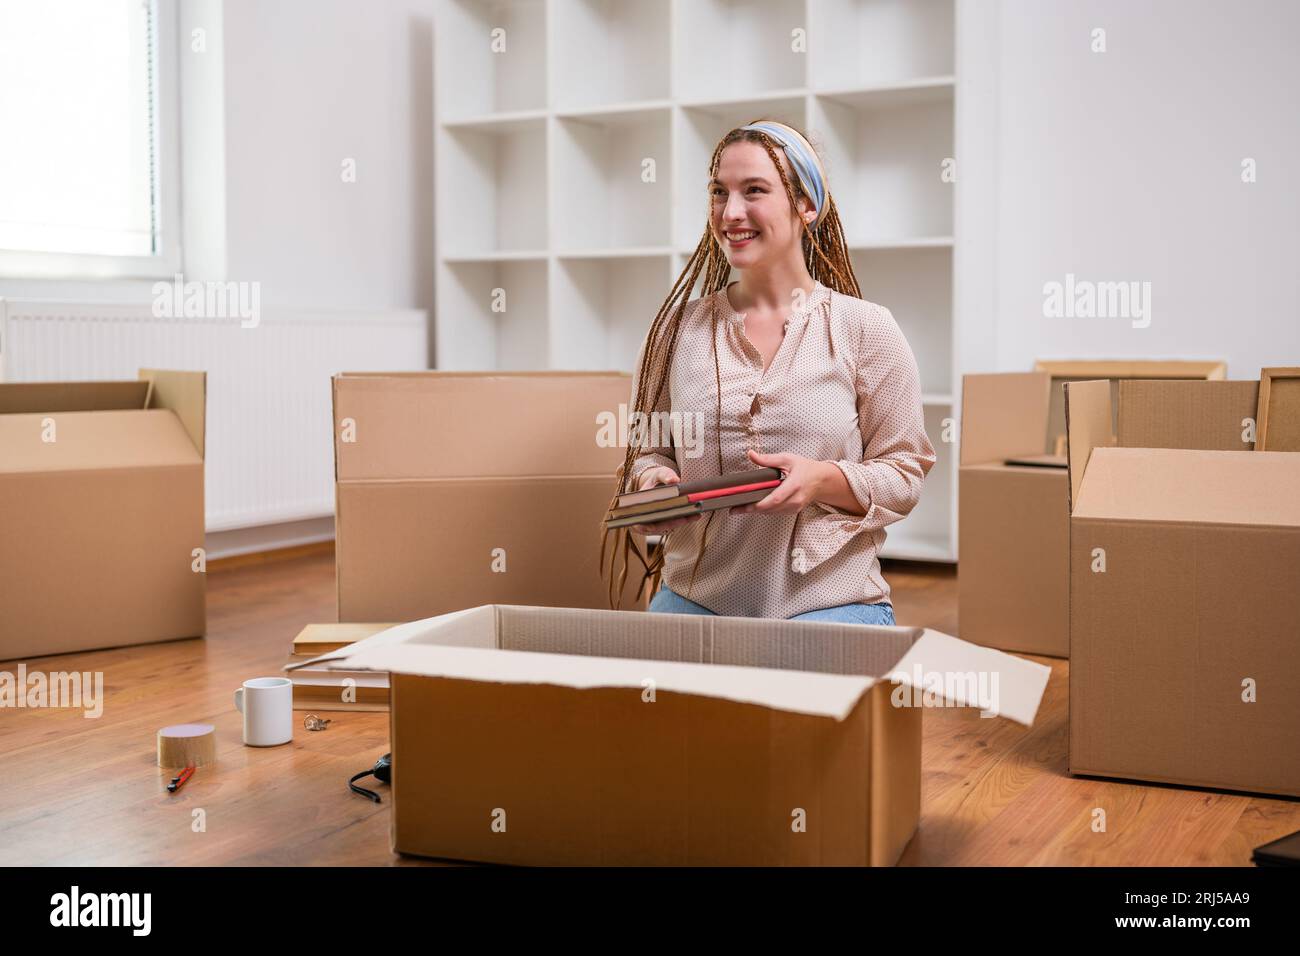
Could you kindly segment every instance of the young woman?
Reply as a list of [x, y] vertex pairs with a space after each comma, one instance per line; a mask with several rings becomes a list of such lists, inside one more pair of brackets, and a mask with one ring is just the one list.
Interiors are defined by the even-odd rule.
[[[609, 574], [611, 607], [617, 607], [633, 556], [640, 563], [653, 595], [649, 611], [888, 624], [896, 623], [878, 558], [886, 526], [908, 515], [936, 456], [924, 428], [918, 372], [913, 353], [888, 309], [862, 300], [821, 162], [806, 137], [788, 125], [762, 120], [731, 131], [719, 142], [710, 163], [708, 224], [697, 248], [657, 315], [639, 351], [631, 409], [659, 422], [691, 415], [703, 440], [689, 449], [668, 443], [643, 448], [654, 431], [635, 429], [619, 474], [619, 493], [748, 469], [779, 467], [783, 483], [756, 504], [630, 529], [664, 536], [651, 558], [627, 528], [616, 529]], [[600, 566], [604, 574], [609, 529], [604, 529]], [[702, 297], [686, 301], [703, 272]], [[732, 268], [740, 281], [725, 285]]]

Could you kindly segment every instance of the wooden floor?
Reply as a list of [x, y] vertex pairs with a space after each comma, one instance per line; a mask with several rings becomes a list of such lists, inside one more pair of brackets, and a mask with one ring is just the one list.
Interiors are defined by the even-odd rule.
[[[245, 678], [278, 674], [293, 635], [305, 624], [335, 618], [333, 551], [321, 547], [274, 559], [247, 561], [209, 571], [209, 638], [27, 661], [29, 669], [103, 671], [107, 701], [100, 719], [84, 719], [80, 710], [0, 710], [0, 864], [410, 864], [389, 851], [389, 804], [376, 805], [347, 791], [345, 780], [388, 750], [386, 714], [336, 714], [329, 730], [312, 734], [297, 727], [292, 745], [262, 750], [242, 746], [232, 692]], [[980, 719], [975, 709], [929, 709], [924, 716], [922, 825], [901, 860], [912, 865], [1248, 865], [1252, 847], [1300, 828], [1300, 801], [1073, 777], [1066, 772], [1068, 663], [1043, 658], [1053, 671], [1036, 724], [1030, 729], [1004, 720]], [[951, 567], [895, 564], [886, 567], [899, 622], [957, 632], [955, 578]], [[220, 739], [218, 764], [202, 768], [176, 796], [164, 791], [168, 775], [155, 766], [155, 731], [168, 723], [214, 722]], [[1094, 807], [1106, 812], [1106, 832], [1093, 832]]]

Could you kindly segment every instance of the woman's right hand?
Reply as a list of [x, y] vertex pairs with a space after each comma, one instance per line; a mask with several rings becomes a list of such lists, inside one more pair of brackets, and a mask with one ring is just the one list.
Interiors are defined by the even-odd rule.
[[[637, 490], [645, 490], [654, 486], [679, 483], [681, 479], [672, 469], [666, 466], [656, 466], [645, 471], [640, 477]], [[674, 528], [700, 519], [703, 514], [696, 514], [648, 524], [638, 524], [630, 526], [633, 531], [642, 534], [662, 534]]]

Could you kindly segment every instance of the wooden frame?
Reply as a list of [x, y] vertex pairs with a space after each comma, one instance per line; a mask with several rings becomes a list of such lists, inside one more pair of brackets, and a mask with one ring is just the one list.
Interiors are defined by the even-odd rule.
[[1261, 369], [1259, 393], [1256, 420], [1257, 428], [1255, 450], [1300, 452], [1300, 367], [1273, 367]]
[[1155, 379], [1191, 379], [1222, 380], [1226, 378], [1226, 363], [1221, 361], [1185, 360], [1040, 360], [1035, 363], [1035, 371], [1046, 371], [1055, 378], [1105, 379], [1130, 378]]

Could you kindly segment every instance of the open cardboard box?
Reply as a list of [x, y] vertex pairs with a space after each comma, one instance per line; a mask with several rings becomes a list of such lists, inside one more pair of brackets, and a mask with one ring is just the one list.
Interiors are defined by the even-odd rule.
[[1080, 377], [1109, 379], [1113, 395], [1124, 379], [1223, 379], [1225, 367], [1221, 362], [1157, 361], [1039, 361], [1034, 372], [966, 375], [963, 379], [959, 483], [958, 575], [960, 632], [964, 639], [1005, 650], [1059, 657], [1068, 657], [1068, 499], [1065, 456], [1055, 456], [1057, 439], [1065, 435], [1063, 383]]
[[[600, 523], [616, 490], [616, 473], [627, 447], [604, 442], [599, 414], [614, 414], [630, 400], [631, 376], [620, 372], [430, 372], [340, 374], [333, 378], [338, 616], [340, 621], [410, 620], [485, 603], [519, 603], [556, 606], [608, 607], [608, 593], [599, 571]], [[633, 599], [636, 581], [630, 580], [621, 607], [645, 607]]]
[[204, 635], [205, 631], [205, 574], [195, 570], [195, 550], [204, 547], [205, 373], [141, 369], [138, 381], [2, 383], [0, 391], [0, 661]]
[[[1067, 388], [1070, 513], [1070, 772], [1300, 796], [1300, 452], [1253, 451], [1249, 425], [1256, 413], [1257, 381], [1165, 382], [1121, 382], [1114, 414], [1107, 382], [1070, 383]], [[1117, 436], [1109, 435], [1113, 413], [1117, 418]]]
[[488, 605], [402, 625], [310, 662], [340, 669], [388, 671], [391, 675], [392, 845], [397, 852], [453, 859], [536, 865], [631, 864], [780, 864], [893, 865], [916, 830], [920, 814], [921, 707], [949, 702], [1031, 724], [1050, 673], [1045, 666], [924, 629], [637, 612]]

